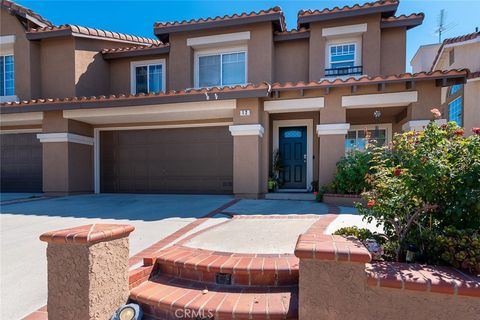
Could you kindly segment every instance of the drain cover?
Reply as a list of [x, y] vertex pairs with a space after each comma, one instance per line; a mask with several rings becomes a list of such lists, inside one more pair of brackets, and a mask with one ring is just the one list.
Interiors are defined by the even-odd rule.
[[216, 284], [231, 285], [231, 274], [227, 273], [216, 273]]

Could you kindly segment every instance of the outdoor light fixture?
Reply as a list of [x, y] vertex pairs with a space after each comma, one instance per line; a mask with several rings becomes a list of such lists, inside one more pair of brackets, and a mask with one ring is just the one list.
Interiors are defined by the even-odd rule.
[[121, 307], [117, 310], [115, 314], [112, 318], [112, 320], [138, 320], [142, 319], [143, 315], [143, 313], [139, 306], [140, 305], [132, 304], [128, 304]]
[[379, 120], [380, 116], [381, 118], [381, 112], [379, 110], [375, 110], [377, 111], [374, 111], [373, 116], [375, 120]]

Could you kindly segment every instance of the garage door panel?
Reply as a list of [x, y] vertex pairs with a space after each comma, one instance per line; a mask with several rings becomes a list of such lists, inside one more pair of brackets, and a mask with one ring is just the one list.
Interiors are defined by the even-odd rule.
[[233, 139], [230, 134], [227, 127], [207, 127], [205, 128], [195, 128], [119, 131], [106, 131], [101, 133], [101, 192], [172, 193], [232, 193], [233, 167]]
[[36, 137], [36, 133], [24, 133], [22, 134], [4, 134], [0, 135], [1, 160], [1, 192], [42, 192], [42, 145]]

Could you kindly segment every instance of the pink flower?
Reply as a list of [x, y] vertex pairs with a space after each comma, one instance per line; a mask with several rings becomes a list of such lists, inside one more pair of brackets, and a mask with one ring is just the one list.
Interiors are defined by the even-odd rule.
[[441, 112], [436, 108], [431, 109], [430, 111], [434, 117], [434, 118], [439, 119], [441, 116]]
[[375, 200], [370, 200], [367, 202], [367, 206], [369, 209], [372, 208], [375, 204]]
[[480, 135], [480, 128], [476, 127], [478, 128], [472, 128], [472, 132], [477, 135]]
[[395, 177], [396, 176], [400, 176], [402, 172], [402, 169], [398, 168], [396, 168], [393, 173]]
[[455, 130], [454, 134], [458, 136], [462, 136], [464, 134], [464, 130], [462, 129], [459, 129]]
[[313, 191], [314, 196], [317, 196], [318, 194], [319, 193], [315, 191], [314, 193]]

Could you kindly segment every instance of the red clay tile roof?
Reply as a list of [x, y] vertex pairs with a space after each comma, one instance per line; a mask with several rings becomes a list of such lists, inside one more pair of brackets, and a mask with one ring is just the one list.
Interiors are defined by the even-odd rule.
[[470, 79], [480, 78], [480, 71], [476, 72], [469, 73], [471, 74], [467, 77]]
[[469, 73], [468, 69], [453, 69], [455, 70], [429, 72], [411, 73], [407, 73], [395, 75], [381, 76], [363, 76], [358, 78], [352, 77], [345, 79], [338, 78], [332, 79], [325, 79], [320, 81], [302, 82], [304, 81], [297, 82], [275, 83], [271, 84], [272, 91], [278, 90], [299, 89], [306, 89], [320, 87], [329, 87], [347, 85], [357, 85], [406, 81], [412, 81], [431, 80], [452, 77], [459, 76], [468, 77]]
[[297, 82], [275, 83], [271, 85], [267, 83], [240, 85], [229, 87], [221, 87], [180, 90], [156, 93], [140, 94], [126, 94], [103, 96], [39, 99], [35, 99], [24, 101], [0, 103], [3, 108], [8, 107], [23, 107], [41, 105], [59, 105], [81, 103], [91, 103], [94, 105], [100, 102], [111, 101], [111, 102], [132, 101], [132, 105], [135, 105], [134, 99], [150, 99], [166, 97], [192, 96], [197, 95], [205, 95], [205, 100], [217, 100], [217, 94], [232, 93], [238, 93], [244, 91], [249, 91], [264, 90], [265, 94], [272, 91], [277, 91], [295, 89], [311, 89], [325, 87], [330, 87], [348, 85], [367, 85], [379, 83], [430, 80], [458, 77], [468, 77], [470, 72], [466, 69], [445, 71], [425, 72], [412, 74], [408, 73], [396, 75], [370, 77], [366, 76], [358, 78], [338, 79], [316, 81], [308, 82]]
[[299, 28], [295, 29], [292, 29], [288, 31], [278, 32], [274, 32], [274, 41], [297, 40], [295, 39], [308, 39], [310, 34], [310, 30], [307, 28]]
[[433, 61], [432, 66], [430, 71], [433, 71], [438, 61], [445, 46], [451, 44], [463, 42], [475, 39], [480, 36], [480, 32], [475, 32], [473, 33], [472, 33], [456, 37], [450, 38], [443, 40], [442, 44], [439, 48], [435, 57]]
[[311, 31], [307, 28], [305, 28], [301, 27], [303, 28], [298, 28], [284, 31], [280, 32], [274, 32], [275, 35], [286, 35], [302, 33], [303, 33]]
[[255, 12], [246, 13], [246, 12], [240, 14], [226, 15], [222, 17], [218, 16], [214, 18], [209, 17], [205, 19], [204, 18], [179, 21], [171, 22], [158, 22], [154, 23], [154, 28], [159, 29], [179, 26], [183, 26], [205, 24], [216, 22], [225, 21], [237, 20], [257, 17], [266, 16], [279, 16], [280, 23], [280, 27], [282, 31], [286, 29], [285, 20], [282, 10], [280, 7], [277, 6], [272, 8]]
[[[36, 21], [47, 26], [54, 26], [51, 22], [47, 20], [37, 13], [14, 2], [6, 0], [1, 0], [0, 5], [0, 7], [7, 9], [16, 14], [28, 19], [37, 25], [43, 27], [36, 22]], [[28, 18], [28, 16], [32, 18], [33, 18], [33, 20]]]
[[377, 12], [381, 12], [386, 16], [384, 17], [394, 14], [399, 4], [399, 0], [382, 0], [380, 1], [370, 2], [362, 4], [356, 4], [352, 6], [345, 6], [341, 8], [337, 7], [337, 6], [331, 9], [327, 8], [320, 10], [300, 10], [298, 13], [298, 21], [299, 25], [310, 22], [305, 18], [314, 16], [322, 20], [326, 20], [331, 19], [327, 16], [331, 15], [332, 17], [341, 15], [343, 17], [350, 15], [358, 15], [371, 12], [374, 10]]
[[58, 35], [58, 36], [71, 35], [83, 35], [101, 38], [109, 39], [116, 41], [135, 43], [148, 45], [157, 44], [161, 44], [162, 42], [158, 40], [132, 35], [86, 27], [75, 25], [64, 24], [65, 25], [31, 29], [27, 32], [27, 38], [32, 39], [38, 39], [52, 37]]
[[423, 22], [424, 18], [424, 13], [413, 13], [409, 15], [408, 16], [403, 14], [399, 16], [391, 16], [393, 17], [382, 18], [381, 23], [382, 28], [389, 27], [404, 26], [408, 29], [415, 27], [419, 25]]

